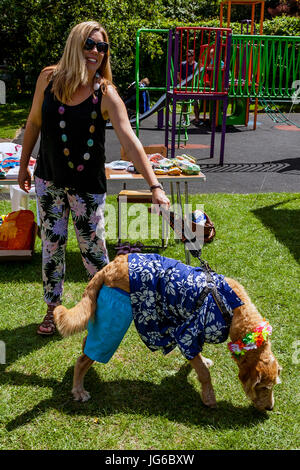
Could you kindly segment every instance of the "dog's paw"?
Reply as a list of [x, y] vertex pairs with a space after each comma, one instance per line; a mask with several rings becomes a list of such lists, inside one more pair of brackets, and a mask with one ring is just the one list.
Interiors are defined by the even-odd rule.
[[203, 355], [202, 358], [202, 359], [206, 366], [208, 368], [212, 367], [214, 364], [214, 363], [211, 359], [207, 358], [206, 359]]
[[201, 398], [204, 405], [211, 408], [216, 408], [217, 406], [214, 390], [210, 388], [206, 390], [202, 390], [201, 394]]
[[72, 392], [74, 399], [74, 401], [79, 401], [84, 402], [88, 401], [91, 397], [88, 391], [85, 390], [81, 388], [80, 389], [76, 388], [74, 388], [73, 387]]

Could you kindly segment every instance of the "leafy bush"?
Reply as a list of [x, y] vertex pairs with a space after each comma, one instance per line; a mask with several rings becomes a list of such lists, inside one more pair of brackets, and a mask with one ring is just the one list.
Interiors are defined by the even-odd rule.
[[[219, 18], [212, 18], [219, 13], [219, 1], [197, 0], [135, 0], [134, 2], [114, 0], [103, 0], [98, 4], [91, 0], [31, 0], [1, 0], [0, 6], [1, 24], [0, 39], [1, 45], [0, 64], [7, 64], [5, 72], [10, 78], [6, 85], [9, 93], [33, 91], [36, 78], [43, 67], [57, 62], [61, 56], [66, 39], [71, 27], [80, 22], [90, 19], [98, 20], [108, 31], [111, 44], [111, 57], [114, 80], [122, 92], [134, 79], [136, 39], [136, 33], [139, 28], [173, 28], [177, 26], [219, 26]], [[141, 73], [151, 79], [151, 85], [165, 85], [166, 35], [148, 34], [147, 39], [142, 42], [141, 59]], [[300, 18], [286, 17], [277, 17], [264, 22], [264, 34], [279, 35], [300, 35]], [[246, 10], [233, 10], [232, 18], [237, 19], [243, 16]], [[232, 24], [232, 28], [235, 33], [241, 33], [241, 25], [237, 22]]]
[[300, 17], [293, 17], [283, 16], [279, 17], [279, 16], [271, 20], [264, 21], [264, 34], [269, 35], [292, 36], [300, 36]]

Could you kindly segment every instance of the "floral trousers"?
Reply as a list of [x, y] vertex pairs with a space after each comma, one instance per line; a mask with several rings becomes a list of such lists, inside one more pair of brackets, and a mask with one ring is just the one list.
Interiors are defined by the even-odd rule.
[[61, 302], [66, 266], [65, 257], [68, 234], [68, 224], [70, 211], [83, 263], [90, 279], [109, 262], [105, 241], [105, 232], [104, 211], [106, 194], [77, 193], [71, 190], [57, 187], [51, 182], [35, 177], [35, 183], [39, 214], [41, 223], [42, 255], [42, 273], [44, 293], [44, 299], [47, 304], [56, 305]]

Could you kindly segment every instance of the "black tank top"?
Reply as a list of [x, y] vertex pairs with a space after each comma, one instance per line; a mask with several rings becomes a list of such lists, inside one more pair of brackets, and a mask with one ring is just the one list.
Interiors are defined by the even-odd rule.
[[[40, 147], [35, 170], [35, 175], [47, 181], [52, 181], [56, 186], [74, 190], [79, 193], [87, 192], [97, 194], [106, 193], [105, 162], [105, 130], [106, 122], [101, 115], [101, 106], [102, 94], [100, 90], [93, 94], [98, 98], [98, 103], [93, 102], [93, 96], [88, 97], [84, 102], [74, 106], [70, 106], [60, 103], [51, 91], [52, 83], [51, 81], [45, 90], [42, 108], [42, 119]], [[59, 109], [62, 105], [64, 112], [60, 114]], [[91, 125], [95, 130], [91, 133]]]

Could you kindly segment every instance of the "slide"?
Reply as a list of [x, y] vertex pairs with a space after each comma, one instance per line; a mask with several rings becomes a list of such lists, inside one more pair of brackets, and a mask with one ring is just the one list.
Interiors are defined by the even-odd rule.
[[[230, 98], [231, 103], [232, 107], [232, 112], [231, 114], [226, 116], [226, 125], [245, 125], [246, 121], [247, 102], [247, 98]], [[221, 125], [222, 123], [223, 111], [222, 113], [222, 108], [220, 105], [218, 119], [218, 124]]]
[[[139, 121], [141, 121], [152, 115], [152, 114], [161, 110], [165, 105], [166, 97], [166, 92], [165, 94], [161, 96], [157, 102], [147, 111], [139, 116]], [[134, 117], [130, 119], [130, 123], [133, 124], [137, 123], [136, 122], [136, 118]], [[113, 124], [109, 123], [106, 126], [106, 128], [111, 128]]]
[[[147, 118], [153, 114], [154, 113], [159, 111], [165, 106], [166, 102], [166, 93], [164, 93], [152, 107], [147, 111], [139, 116], [139, 121], [143, 121], [142, 120]], [[193, 75], [190, 75], [188, 78], [182, 81], [180, 86], [183, 87], [186, 83], [187, 80], [188, 82], [192, 79]], [[130, 119], [130, 124], [135, 124], [136, 122], [136, 118], [134, 117]], [[111, 123], [107, 123], [106, 128], [112, 128], [112, 124]], [[194, 77], [197, 76], [197, 71], [194, 75]]]

